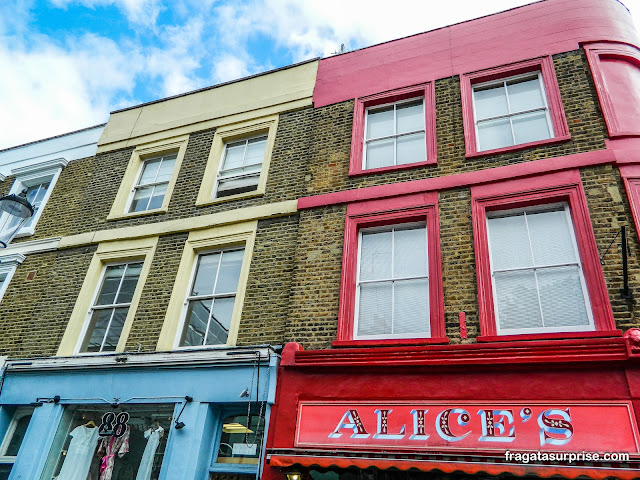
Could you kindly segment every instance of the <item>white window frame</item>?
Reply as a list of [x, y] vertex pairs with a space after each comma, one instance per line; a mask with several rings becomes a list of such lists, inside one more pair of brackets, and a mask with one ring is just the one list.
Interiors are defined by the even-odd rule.
[[[197, 268], [201, 257], [211, 254], [228, 252], [241, 250], [243, 253], [243, 264], [245, 259], [246, 249], [245, 245], [230, 246], [197, 252], [192, 266], [190, 279], [186, 297], [183, 303], [180, 326], [178, 330], [175, 342], [175, 349], [182, 349], [218, 348], [228, 346], [233, 326], [233, 318], [227, 336], [227, 341], [225, 344], [209, 345], [204, 344], [200, 345], [185, 346], [180, 345], [184, 332], [187, 327], [187, 317], [189, 302], [193, 300], [211, 299], [220, 298], [231, 298], [230, 293], [193, 296], [190, 295], [196, 278]], [[240, 275], [237, 283], [235, 291], [233, 295], [234, 301], [233, 311], [235, 311], [238, 292], [242, 279]], [[220, 262], [214, 283], [214, 289], [217, 282], [221, 263]]]
[[[555, 133], [552, 119], [551, 119], [546, 90], [541, 72], [535, 71], [480, 83], [472, 85], [471, 91], [475, 133], [476, 137], [476, 147], [479, 152], [486, 151], [495, 149], [481, 150], [480, 143], [480, 137], [478, 129], [478, 124], [487, 122], [499, 119], [508, 118], [511, 131], [512, 145], [494, 148], [508, 148], [522, 144], [516, 142], [513, 124], [513, 117], [535, 112], [544, 111], [551, 139], [555, 137]], [[511, 112], [507, 83], [513, 81], [536, 77], [538, 79], [544, 106], [515, 113]], [[479, 120], [476, 108], [475, 91], [489, 87], [495, 87], [501, 85], [505, 88], [505, 96], [509, 113]], [[542, 141], [547, 139], [532, 140], [535, 141]]]
[[[166, 196], [170, 194], [169, 187], [173, 179], [175, 170], [178, 160], [179, 151], [177, 150], [146, 157], [141, 160], [136, 179], [127, 200], [127, 206], [125, 214], [129, 215], [138, 214], [142, 214], [146, 212], [151, 212], [162, 209], [162, 205], [164, 205]], [[160, 185], [165, 185], [167, 186], [161, 206], [153, 209], [146, 208], [146, 209], [138, 211], [131, 211], [131, 209], [135, 195], [137, 190], [150, 187], [158, 186]], [[169, 157], [174, 156], [174, 166], [170, 178], [165, 182], [153, 182], [141, 185], [140, 182], [145, 168], [148, 162], [160, 159], [162, 163], [166, 157]], [[160, 166], [158, 170], [159, 173]], [[151, 198], [150, 196], [149, 203]]]
[[[86, 314], [84, 323], [75, 348], [75, 354], [80, 355], [93, 355], [112, 354], [119, 351], [118, 346], [121, 342], [122, 336], [126, 326], [126, 318], [115, 350], [94, 352], [82, 351], [82, 347], [87, 337], [92, 315], [95, 309], [95, 304], [101, 291], [104, 281], [106, 272], [108, 267], [122, 265], [128, 265], [134, 263], [141, 263], [143, 270], [145, 265], [145, 259], [135, 258], [121, 261], [108, 262], [103, 264], [99, 280], [91, 301], [90, 306]], [[133, 292], [132, 302], [129, 302], [129, 309], [127, 313], [127, 319], [137, 291], [140, 285], [140, 281], [143, 276], [143, 271], [142, 269]], [[113, 304], [107, 308], [114, 308], [114, 306], [123, 306], [127, 304]], [[103, 345], [109, 330], [106, 329], [101, 348]]]
[[0, 274], [6, 274], [6, 278], [0, 285], [0, 303], [12, 279], [14, 274], [17, 269], [18, 265], [22, 264], [26, 257], [21, 254], [13, 254], [9, 255], [0, 256]]
[[[509, 335], [564, 332], [596, 331], [592, 310], [577, 242], [569, 205], [565, 202], [512, 209], [491, 211], [484, 216], [487, 223], [487, 236], [491, 274], [491, 280], [496, 326], [497, 335]], [[504, 329], [500, 327], [499, 311], [495, 279], [494, 262], [491, 247], [491, 235], [488, 223], [489, 218], [494, 218], [509, 215], [518, 214], [522, 212], [531, 213], [549, 211], [563, 207], [566, 217], [576, 262], [547, 265], [537, 265], [530, 267], [523, 267], [500, 270], [499, 272], [521, 270], [533, 270], [568, 265], [576, 265], [579, 269], [579, 277], [585, 303], [585, 307], [589, 324], [587, 325], [551, 327]], [[544, 324], [544, 315], [540, 309], [541, 320]], [[539, 299], [540, 294], [536, 278], [536, 287]], [[539, 307], [541, 304], [538, 298]]]
[[64, 158], [60, 158], [18, 168], [12, 170], [11, 174], [15, 176], [15, 180], [10, 190], [9, 194], [18, 194], [26, 188], [39, 184], [49, 182], [49, 186], [40, 206], [34, 213], [33, 219], [28, 227], [24, 226], [18, 231], [16, 237], [21, 237], [33, 235], [37, 224], [56, 184], [62, 169], [69, 163]]
[[[425, 136], [425, 158], [418, 161], [400, 165], [410, 165], [416, 163], [421, 163], [428, 160], [428, 152], [426, 146], [426, 123], [425, 100], [424, 96], [419, 96], [406, 99], [368, 107], [365, 108], [365, 118], [363, 136], [362, 170], [371, 170], [377, 168], [389, 168], [398, 166], [397, 159], [397, 140], [398, 138], [422, 132]], [[382, 109], [394, 105], [394, 119], [393, 124], [394, 134], [388, 136], [371, 139], [367, 139], [368, 122], [369, 112]], [[396, 132], [397, 124], [397, 120], [396, 116], [397, 106], [407, 103], [416, 103], [419, 99], [422, 104], [422, 128], [423, 129], [399, 134]], [[382, 167], [367, 167], [367, 142], [383, 140], [386, 139], [394, 139], [394, 145], [393, 164]]]
[[[360, 291], [360, 286], [362, 282], [360, 280], [362, 239], [363, 233], [373, 233], [391, 231], [397, 228], [402, 230], [414, 227], [419, 227], [424, 229], [425, 239], [425, 251], [427, 267], [427, 275], [415, 277], [397, 278], [393, 278], [381, 280], [366, 281], [366, 283], [373, 283], [392, 282], [400, 280], [421, 279], [427, 278], [427, 288], [426, 295], [430, 298], [430, 283], [431, 281], [429, 267], [429, 247], [428, 228], [425, 222], [411, 222], [388, 225], [380, 227], [363, 228], [358, 231], [358, 248], [356, 274], [356, 287], [353, 340], [395, 339], [420, 338], [432, 337], [431, 326], [431, 308], [427, 311], [428, 316], [425, 320], [428, 330], [421, 332], [414, 332], [403, 334], [358, 335], [359, 321]], [[392, 294], [392, 302], [391, 311], [393, 316], [395, 296]], [[392, 242], [392, 253], [391, 257], [392, 263], [391, 271], [393, 271], [393, 239]], [[393, 330], [393, 317], [392, 318], [391, 324]]]
[[[251, 194], [257, 192], [259, 185], [268, 148], [269, 148], [269, 136], [268, 132], [263, 133], [236, 139], [229, 139], [224, 142], [224, 146], [220, 160], [218, 171], [216, 175], [214, 189], [214, 198], [218, 199], [223, 199], [227, 197], [234, 197], [237, 195]], [[265, 144], [261, 162], [260, 163], [260, 169], [255, 173], [243, 175], [239, 175], [235, 177], [227, 177], [226, 179], [232, 178], [255, 177], [255, 189], [243, 192], [227, 195], [219, 196], [219, 184], [221, 176], [224, 170], [228, 145], [234, 143], [244, 142], [245, 147], [244, 149], [243, 162], [246, 157], [247, 146], [249, 141], [258, 138], [264, 138]]]
[[35, 408], [27, 406], [21, 406], [16, 408], [1, 444], [0, 445], [0, 465], [13, 465], [18, 457], [16, 456], [10, 456], [6, 455], [6, 451], [13, 437], [19, 421], [27, 415], [33, 415]]

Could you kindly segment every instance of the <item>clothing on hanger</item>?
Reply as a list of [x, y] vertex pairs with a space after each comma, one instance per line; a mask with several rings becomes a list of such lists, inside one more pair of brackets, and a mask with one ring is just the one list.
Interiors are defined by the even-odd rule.
[[91, 428], [82, 425], [75, 428], [70, 434], [72, 438], [68, 448], [62, 468], [56, 480], [86, 480], [96, 448], [98, 440], [98, 428], [95, 427]]
[[159, 445], [161, 439], [164, 433], [164, 428], [158, 424], [157, 428], [150, 428], [144, 432], [144, 437], [148, 439], [140, 464], [136, 478], [136, 480], [150, 480], [156, 451]]
[[127, 424], [125, 432], [121, 437], [110, 436], [102, 438], [97, 454], [102, 456], [100, 471], [101, 473], [100, 480], [111, 480], [113, 473], [116, 455], [121, 458], [127, 453], [129, 452], [129, 446], [130, 428]]

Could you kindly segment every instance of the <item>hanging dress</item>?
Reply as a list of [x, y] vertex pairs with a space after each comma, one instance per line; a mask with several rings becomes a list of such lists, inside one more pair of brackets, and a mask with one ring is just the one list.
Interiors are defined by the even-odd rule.
[[99, 436], [98, 435], [98, 427], [90, 428], [81, 425], [75, 428], [70, 434], [72, 438], [68, 448], [62, 468], [56, 480], [86, 480], [96, 448]]
[[111, 480], [115, 462], [115, 456], [122, 457], [129, 451], [129, 445], [130, 427], [127, 425], [125, 432], [122, 436], [117, 438], [113, 436], [104, 437], [101, 442], [98, 451], [98, 455], [102, 455], [100, 470], [100, 480]]
[[163, 436], [164, 430], [160, 425], [155, 430], [149, 429], [144, 432], [144, 436], [148, 439], [140, 464], [136, 477], [136, 480], [150, 480], [152, 472], [155, 455], [160, 442], [160, 438]]

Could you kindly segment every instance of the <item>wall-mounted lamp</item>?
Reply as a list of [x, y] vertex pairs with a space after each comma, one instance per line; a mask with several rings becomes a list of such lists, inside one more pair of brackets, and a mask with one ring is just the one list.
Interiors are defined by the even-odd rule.
[[296, 471], [291, 471], [286, 473], [287, 479], [288, 480], [302, 480], [302, 475], [300, 472]]
[[185, 423], [180, 421], [179, 420], [185, 408], [187, 403], [189, 403], [193, 401], [193, 397], [189, 396], [185, 396], [185, 402], [180, 412], [175, 421], [175, 429], [179, 430], [185, 427]]
[[0, 248], [6, 248], [11, 241], [29, 218], [33, 215], [34, 211], [33, 207], [26, 197], [26, 189], [17, 195], [15, 194], [7, 195], [0, 198], [0, 219], [3, 223], [0, 227]]

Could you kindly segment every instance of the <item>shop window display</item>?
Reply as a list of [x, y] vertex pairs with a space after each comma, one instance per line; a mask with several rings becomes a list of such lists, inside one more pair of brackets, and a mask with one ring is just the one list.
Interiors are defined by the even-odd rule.
[[217, 457], [217, 463], [248, 464], [257, 465], [262, 447], [265, 419], [259, 415], [250, 415], [247, 422], [247, 415], [234, 415], [225, 418], [223, 423]]
[[42, 479], [69, 480], [155, 480], [159, 478], [165, 448], [172, 421], [173, 405], [160, 405], [156, 406], [122, 406], [115, 408], [100, 406], [84, 406], [68, 408], [58, 428]]

